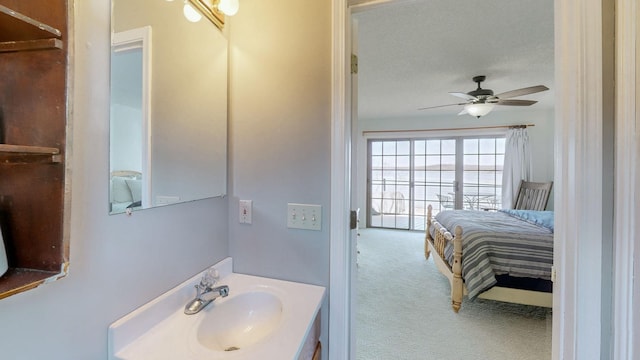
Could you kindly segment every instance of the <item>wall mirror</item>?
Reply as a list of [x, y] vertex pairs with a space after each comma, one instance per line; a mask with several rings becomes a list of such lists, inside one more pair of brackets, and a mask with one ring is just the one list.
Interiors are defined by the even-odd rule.
[[189, 22], [183, 14], [184, 2], [152, 0], [112, 0], [111, 96], [110, 111], [109, 210], [111, 214], [213, 197], [226, 195], [227, 101], [227, 40], [219, 29], [209, 21]]

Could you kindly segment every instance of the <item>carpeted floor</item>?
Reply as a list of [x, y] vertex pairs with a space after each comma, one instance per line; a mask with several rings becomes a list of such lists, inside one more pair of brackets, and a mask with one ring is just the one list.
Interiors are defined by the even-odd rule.
[[358, 259], [356, 321], [356, 356], [358, 360], [420, 360], [424, 359], [445, 360], [538, 360], [551, 359], [551, 309], [482, 300], [470, 301], [465, 299], [458, 315], [450, 307], [450, 289], [448, 281], [437, 269], [431, 259], [425, 260], [423, 251], [424, 237], [423, 232], [375, 229], [361, 229], [358, 244], [359, 255]]

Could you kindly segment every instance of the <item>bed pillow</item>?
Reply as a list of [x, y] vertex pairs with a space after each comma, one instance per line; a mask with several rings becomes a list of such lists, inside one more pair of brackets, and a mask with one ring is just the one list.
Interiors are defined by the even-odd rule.
[[132, 194], [130, 189], [126, 182], [126, 178], [117, 176], [113, 176], [111, 180], [111, 198], [112, 202], [119, 203], [128, 202], [132, 202], [133, 200]]
[[521, 210], [505, 209], [499, 210], [505, 213], [536, 225], [541, 226], [547, 228], [553, 232], [554, 230], [554, 212], [552, 211]]
[[135, 202], [140, 202], [141, 200], [141, 182], [143, 181], [139, 180], [128, 179], [127, 178], [126, 183], [130, 190], [132, 197], [132, 201]]

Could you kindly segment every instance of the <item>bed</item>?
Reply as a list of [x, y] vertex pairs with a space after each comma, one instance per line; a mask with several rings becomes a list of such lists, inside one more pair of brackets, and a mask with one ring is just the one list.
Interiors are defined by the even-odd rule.
[[118, 213], [125, 212], [127, 208], [137, 209], [137, 208], [141, 207], [142, 183], [142, 173], [138, 171], [128, 170], [117, 170], [110, 173], [110, 213]]
[[440, 272], [448, 278], [451, 285], [451, 301], [453, 310], [458, 313], [464, 296], [472, 300], [477, 298], [548, 307], [552, 307], [553, 221], [553, 211], [517, 210], [482, 211], [466, 210], [450, 210], [442, 211], [432, 218], [432, 208], [429, 204], [427, 216], [427, 227], [425, 239], [425, 258], [429, 259], [433, 251], [433, 260]]

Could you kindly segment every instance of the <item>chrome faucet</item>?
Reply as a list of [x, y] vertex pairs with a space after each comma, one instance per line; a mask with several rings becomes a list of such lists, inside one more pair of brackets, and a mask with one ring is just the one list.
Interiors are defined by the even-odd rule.
[[185, 305], [184, 314], [191, 315], [198, 313], [214, 300], [219, 297], [226, 297], [229, 293], [229, 287], [226, 285], [215, 287], [213, 287], [217, 281], [219, 277], [216, 269], [210, 268], [203, 276], [199, 284], [195, 285], [196, 291], [196, 297]]

